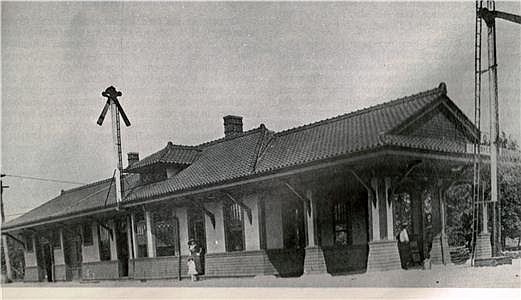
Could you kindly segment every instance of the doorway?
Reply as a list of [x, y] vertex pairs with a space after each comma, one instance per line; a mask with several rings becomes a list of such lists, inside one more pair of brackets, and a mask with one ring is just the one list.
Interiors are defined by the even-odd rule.
[[116, 221], [116, 242], [118, 262], [119, 277], [128, 277], [129, 271], [129, 260], [128, 237], [127, 220], [121, 219]]
[[66, 281], [81, 280], [82, 251], [82, 244], [80, 230], [80, 226], [75, 226], [70, 230], [64, 231], [64, 257], [66, 268]]
[[46, 281], [47, 282], [53, 282], [53, 261], [54, 259], [53, 254], [53, 250], [49, 242], [45, 238], [41, 237], [42, 238], [36, 239], [36, 252], [39, 278], [38, 278], [40, 282]]
[[303, 203], [299, 201], [294, 200], [290, 200], [283, 203], [282, 211], [283, 233], [283, 243], [285, 249], [304, 249], [306, 245], [306, 241], [305, 222], [304, 217], [305, 215]]

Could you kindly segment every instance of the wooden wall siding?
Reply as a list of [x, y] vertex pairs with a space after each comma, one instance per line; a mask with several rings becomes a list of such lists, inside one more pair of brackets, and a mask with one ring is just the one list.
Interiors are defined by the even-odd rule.
[[323, 252], [327, 268], [327, 272], [331, 274], [336, 274], [359, 271], [364, 271], [367, 267], [367, 263], [368, 245], [366, 244], [364, 245], [357, 245], [345, 247], [333, 247], [323, 248]]
[[[133, 275], [133, 279], [154, 279], [177, 278], [178, 274], [179, 261], [178, 256], [169, 256], [167, 257], [139, 258], [134, 260], [135, 268]], [[183, 255], [181, 258], [181, 274], [184, 278], [188, 276], [187, 261], [188, 256]], [[133, 263], [132, 260], [129, 263], [129, 275], [132, 274]]]
[[401, 269], [401, 263], [398, 250], [397, 241], [392, 241], [383, 240], [379, 241], [374, 241], [369, 243], [369, 252], [367, 260], [367, 272], [376, 271], [385, 271], [390, 270]]
[[66, 268], [65, 264], [54, 265], [54, 280], [57, 281], [65, 281], [66, 279]]
[[99, 262], [82, 263], [82, 280], [96, 280], [111, 279], [115, 279], [119, 278], [118, 261], [97, 261]]
[[26, 282], [38, 282], [39, 280], [38, 276], [39, 272], [38, 267], [34, 266], [27, 266], [25, 267], [24, 280]]
[[430, 137], [437, 138], [444, 138], [459, 141], [463, 143], [467, 141], [461, 129], [457, 128], [456, 124], [452, 121], [441, 111], [437, 109], [436, 113], [428, 117], [431, 118], [427, 120], [422, 124], [416, 123], [417, 126], [413, 126], [407, 133], [414, 136]]

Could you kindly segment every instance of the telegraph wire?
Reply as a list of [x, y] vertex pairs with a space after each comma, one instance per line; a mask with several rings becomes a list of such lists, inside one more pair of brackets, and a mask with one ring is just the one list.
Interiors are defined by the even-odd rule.
[[26, 179], [44, 181], [51, 182], [64, 183], [80, 185], [84, 185], [88, 183], [62, 180], [46, 178], [38, 177], [27, 176], [19, 175], [7, 174], [3, 174], [7, 177], [10, 177]]

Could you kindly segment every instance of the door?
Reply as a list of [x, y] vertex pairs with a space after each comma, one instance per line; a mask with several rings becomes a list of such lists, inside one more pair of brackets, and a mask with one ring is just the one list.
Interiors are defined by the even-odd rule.
[[128, 244], [127, 225], [127, 221], [122, 219], [117, 221], [116, 222], [116, 242], [117, 252], [119, 271], [119, 277], [127, 277], [129, 272], [129, 253]]

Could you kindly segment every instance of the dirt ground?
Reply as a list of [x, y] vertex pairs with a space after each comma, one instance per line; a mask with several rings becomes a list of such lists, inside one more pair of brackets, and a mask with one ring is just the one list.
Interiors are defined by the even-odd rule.
[[195, 282], [185, 279], [181, 281], [175, 280], [149, 280], [145, 281], [133, 280], [118, 280], [87, 282], [28, 283], [17, 282], [1, 286], [4, 287], [80, 287], [84, 288], [91, 287], [364, 287], [397, 288], [409, 287], [426, 288], [512, 288], [521, 288], [521, 259], [514, 259], [511, 265], [504, 265], [493, 267], [472, 267], [468, 265], [451, 265], [447, 266], [433, 265], [431, 270], [425, 270], [421, 269], [366, 273], [350, 275], [333, 276], [325, 274], [315, 275], [306, 275], [296, 278], [277, 278], [273, 276], [263, 276], [251, 278], [210, 278]]
[[493, 267], [472, 267], [468, 265], [433, 266], [432, 270], [401, 270], [337, 276], [322, 275], [306, 275], [296, 278], [278, 278], [271, 276], [265, 276], [250, 278], [215, 278], [192, 282], [188, 279], [180, 281], [174, 280], [118, 280], [91, 282], [23, 283], [19, 282], [2, 285], [2, 299], [30, 300], [35, 299], [80, 299], [85, 300], [90, 299], [228, 299], [398, 299], [468, 299], [472, 300], [481, 299], [493, 300], [498, 299], [521, 299], [521, 259], [515, 259], [512, 264]]

